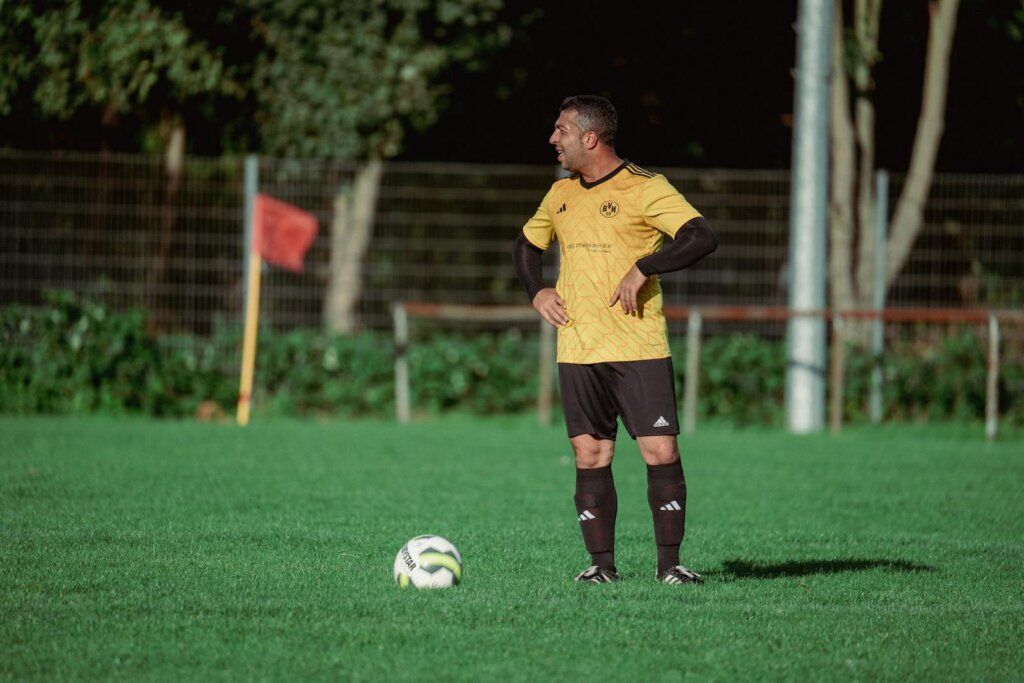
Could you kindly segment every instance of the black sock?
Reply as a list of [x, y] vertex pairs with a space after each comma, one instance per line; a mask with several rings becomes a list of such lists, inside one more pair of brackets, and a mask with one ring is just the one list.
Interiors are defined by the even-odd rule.
[[652, 514], [658, 554], [658, 573], [679, 564], [679, 549], [684, 536], [685, 528], [686, 484], [680, 460], [666, 465], [648, 465], [648, 499]]
[[602, 468], [576, 470], [576, 485], [575, 504], [585, 545], [592, 558], [592, 564], [605, 568], [614, 569], [614, 530], [617, 511], [617, 500], [611, 465]]

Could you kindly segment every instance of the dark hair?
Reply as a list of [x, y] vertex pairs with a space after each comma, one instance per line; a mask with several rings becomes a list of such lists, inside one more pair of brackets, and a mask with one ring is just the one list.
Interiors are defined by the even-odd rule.
[[573, 110], [577, 112], [577, 123], [582, 132], [594, 131], [607, 146], [614, 146], [614, 140], [618, 125], [618, 118], [616, 110], [610, 101], [602, 97], [591, 95], [579, 95], [565, 98], [560, 105], [560, 111]]

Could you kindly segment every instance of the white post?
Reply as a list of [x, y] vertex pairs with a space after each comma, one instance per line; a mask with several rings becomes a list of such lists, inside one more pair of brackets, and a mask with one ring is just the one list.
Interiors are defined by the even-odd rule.
[[830, 40], [833, 0], [799, 0], [794, 129], [791, 184], [789, 271], [789, 308], [796, 313], [806, 313], [790, 318], [787, 329], [788, 363], [786, 379], [786, 410], [789, 429], [797, 433], [819, 431], [824, 427], [825, 409], [825, 322], [820, 315], [806, 315], [812, 311], [822, 311], [825, 303], [826, 205], [828, 181], [828, 139]]
[[542, 318], [539, 323], [540, 327], [539, 334], [539, 353], [538, 400], [538, 421], [541, 426], [547, 426], [551, 424], [553, 401], [553, 374], [556, 352], [556, 330]]
[[684, 390], [683, 420], [684, 433], [689, 434], [695, 433], [700, 367], [700, 356], [702, 317], [699, 310], [693, 309], [689, 315], [687, 330], [687, 351], [686, 370]]
[[409, 423], [411, 419], [411, 409], [410, 386], [408, 359], [408, 319], [404, 305], [400, 302], [395, 302], [392, 311], [393, 319], [395, 355], [394, 375], [395, 389], [396, 417], [399, 423]]
[[998, 398], [999, 366], [1000, 360], [999, 356], [1000, 334], [998, 317], [993, 313], [989, 314], [989, 340], [986, 397], [986, 436], [989, 441], [993, 441], [997, 438], [999, 403]]
[[[886, 249], [888, 210], [889, 178], [887, 171], [881, 169], [876, 172], [876, 208], [873, 309], [877, 312], [881, 312], [885, 309], [886, 269]], [[884, 322], [880, 316], [874, 320], [872, 332], [872, 355], [874, 359], [870, 385], [869, 412], [870, 421], [874, 424], [882, 422], [883, 406], [882, 390], [883, 386], [882, 355], [884, 348]]]

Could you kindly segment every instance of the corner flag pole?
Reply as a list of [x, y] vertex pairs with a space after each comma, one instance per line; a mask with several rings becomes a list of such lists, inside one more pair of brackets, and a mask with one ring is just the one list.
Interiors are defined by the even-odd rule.
[[258, 157], [250, 156], [245, 161], [245, 200], [246, 208], [245, 261], [246, 298], [242, 366], [237, 412], [237, 422], [241, 427], [248, 424], [251, 408], [259, 313], [261, 273], [264, 261], [297, 273], [303, 271], [303, 258], [318, 233], [318, 221], [316, 215], [258, 191]]
[[255, 236], [259, 226], [255, 225], [260, 218], [256, 209], [256, 198], [258, 187], [258, 158], [251, 155], [245, 159], [245, 244], [246, 304], [241, 375], [236, 420], [239, 426], [246, 426], [249, 421], [253, 383], [259, 311], [260, 286], [262, 263], [262, 259], [256, 248]]
[[254, 374], [259, 311], [260, 286], [262, 259], [256, 251], [252, 250], [249, 256], [247, 310], [246, 309], [241, 375], [237, 413], [237, 423], [241, 426], [246, 426], [249, 421]]

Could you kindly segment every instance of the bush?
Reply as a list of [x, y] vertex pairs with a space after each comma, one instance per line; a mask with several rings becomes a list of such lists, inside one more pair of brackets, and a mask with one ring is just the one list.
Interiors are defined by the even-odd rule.
[[[237, 396], [241, 341], [238, 328], [220, 329], [207, 339], [165, 337], [158, 341], [147, 333], [145, 317], [140, 311], [112, 312], [100, 304], [65, 294], [48, 294], [48, 308], [32, 309], [12, 305], [0, 312], [0, 412], [12, 413], [192, 415], [203, 405], [218, 414], [233, 412]], [[374, 331], [344, 337], [310, 329], [281, 333], [261, 330], [253, 401], [257, 413], [302, 416], [390, 416], [394, 414], [393, 345], [390, 335]], [[468, 334], [421, 330], [408, 355], [414, 409], [435, 413], [457, 410], [484, 415], [530, 411], [536, 406], [538, 338], [514, 328], [502, 333]], [[885, 379], [884, 414], [887, 420], [949, 419], [975, 420], [984, 418], [986, 368], [982, 341], [970, 329], [961, 334], [894, 345], [881, 360]], [[742, 425], [781, 424], [784, 404], [785, 345], [748, 334], [708, 338], [702, 343], [699, 416]], [[849, 350], [844, 399], [846, 421], [865, 421], [873, 359], [868, 352]], [[1000, 387], [1001, 413], [1013, 423], [1024, 424], [1024, 371], [1019, 363], [1004, 363]], [[679, 396], [685, 379], [685, 345], [673, 348]]]
[[143, 315], [136, 311], [113, 315], [100, 304], [79, 300], [67, 294], [49, 292], [46, 296], [48, 308], [32, 310], [16, 306], [9, 307], [0, 314], [0, 374], [0, 410], [17, 413], [111, 413], [142, 412], [155, 415], [174, 414], [181, 399], [167, 383], [164, 356], [155, 342], [145, 334]]
[[[784, 401], [785, 369], [785, 346], [780, 342], [767, 341], [752, 335], [734, 335], [708, 338], [701, 343], [698, 415], [702, 418], [720, 419], [737, 425], [774, 424], [781, 422]], [[677, 395], [681, 397], [685, 379], [686, 346], [682, 345], [673, 349], [674, 367], [677, 377]]]

